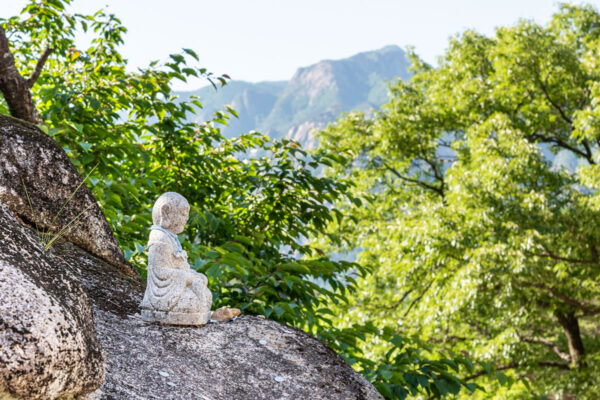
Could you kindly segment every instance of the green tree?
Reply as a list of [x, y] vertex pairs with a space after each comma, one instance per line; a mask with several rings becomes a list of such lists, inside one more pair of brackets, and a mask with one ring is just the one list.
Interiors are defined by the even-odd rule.
[[[591, 6], [562, 5], [546, 27], [523, 20], [515, 26], [499, 28], [491, 38], [469, 30], [453, 39], [436, 69], [413, 56], [414, 77], [408, 82], [396, 82], [391, 88], [391, 101], [371, 117], [360, 114], [348, 115], [326, 129], [320, 136], [321, 152], [338, 154], [338, 162], [327, 173], [354, 181], [353, 194], [365, 199], [363, 208], [346, 205], [348, 217], [329, 227], [331, 231], [344, 235], [353, 245], [349, 247], [329, 246], [341, 250], [360, 248], [359, 262], [374, 268], [374, 273], [360, 280], [357, 295], [337, 312], [350, 315], [339, 327], [358, 321], [373, 321], [402, 336], [419, 338], [439, 353], [460, 354], [474, 361], [477, 367], [463, 379], [483, 385], [488, 391], [476, 391], [474, 397], [499, 399], [562, 398], [595, 399], [600, 391], [597, 371], [600, 366], [600, 337], [597, 330], [600, 312], [600, 245], [599, 170], [600, 14]], [[363, 351], [384, 354], [380, 342], [365, 343]]]
[[[83, 175], [90, 175], [89, 182], [127, 258], [144, 276], [146, 261], [145, 247], [153, 202], [163, 192], [173, 190], [184, 195], [191, 204], [190, 222], [182, 239], [195, 268], [208, 276], [215, 307], [222, 305], [237, 306], [247, 313], [259, 314], [309, 330], [335, 348], [387, 396], [402, 398], [419, 391], [437, 395], [458, 392], [463, 384], [451, 372], [462, 368], [453, 360], [427, 360], [420, 355], [419, 344], [401, 340], [397, 335], [369, 324], [357, 325], [341, 330], [331, 326], [335, 317], [328, 305], [346, 302], [355, 285], [355, 278], [367, 272], [358, 264], [333, 260], [309, 242], [312, 237], [325, 234], [330, 242], [342, 244], [338, 235], [324, 231], [341, 213], [332, 205], [345, 199], [358, 203], [349, 193], [350, 184], [344, 180], [315, 176], [313, 172], [333, 163], [338, 156], [325, 154], [310, 156], [293, 141], [274, 141], [254, 131], [229, 140], [221, 136], [220, 127], [237, 114], [231, 108], [216, 112], [211, 120], [201, 124], [191, 123], [190, 115], [202, 105], [199, 99], [179, 101], [170, 88], [175, 80], [185, 81], [192, 77], [204, 77], [216, 87], [227, 84], [228, 76], [216, 76], [197, 66], [198, 56], [191, 48], [170, 56], [166, 62], [153, 62], [146, 68], [131, 73], [119, 51], [126, 29], [118, 18], [101, 10], [93, 15], [77, 15], [69, 12], [70, 0], [30, 1], [19, 16], [0, 20], [0, 49], [11, 55], [0, 60], [0, 89], [4, 96], [0, 111], [36, 123], [62, 146]], [[374, 334], [387, 342], [389, 351], [384, 362], [375, 362], [362, 353], [358, 344]], [[78, 48], [77, 35], [88, 32], [92, 42], [87, 49]], [[5, 71], [17, 80], [8, 82]]]
[[[43, 121], [42, 129], [60, 143], [84, 176], [91, 173], [89, 182], [128, 259], [145, 275], [145, 247], [150, 220], [150, 207], [160, 194], [171, 189], [187, 196], [192, 208], [189, 225], [183, 237], [195, 267], [208, 275], [216, 304], [238, 305], [246, 312], [263, 314], [293, 324], [313, 324], [320, 319], [320, 295], [341, 300], [352, 286], [342, 285], [337, 273], [357, 266], [347, 262], [334, 262], [315, 252], [311, 246], [298, 240], [320, 231], [334, 216], [328, 205], [343, 197], [348, 185], [342, 181], [314, 177], [310, 171], [320, 167], [322, 158], [309, 156], [293, 141], [273, 141], [257, 133], [250, 133], [228, 140], [221, 135], [219, 127], [236, 113], [231, 109], [216, 112], [211, 120], [202, 124], [190, 123], [189, 115], [202, 106], [199, 99], [179, 102], [170, 88], [174, 80], [185, 81], [192, 77], [205, 77], [216, 87], [227, 84], [228, 76], [216, 76], [197, 66], [198, 56], [191, 48], [170, 56], [165, 63], [154, 62], [147, 68], [131, 73], [118, 49], [126, 29], [116, 16], [99, 11], [93, 15], [69, 14], [69, 0], [30, 1], [19, 16], [2, 20], [1, 36], [14, 59], [13, 69], [23, 76], [36, 76], [15, 89], [31, 90], [31, 102], [35, 107], [13, 107], [12, 97], [6, 91], [0, 110], [33, 122]], [[91, 45], [84, 50], [77, 47], [76, 36], [86, 32], [91, 35]], [[328, 286], [315, 284], [316, 279], [322, 279]], [[27, 96], [15, 96], [21, 104]]]

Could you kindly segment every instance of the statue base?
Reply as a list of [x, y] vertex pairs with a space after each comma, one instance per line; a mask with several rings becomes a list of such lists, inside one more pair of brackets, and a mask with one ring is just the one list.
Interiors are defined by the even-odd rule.
[[211, 311], [205, 312], [190, 313], [172, 312], [157, 311], [157, 310], [142, 309], [141, 312], [142, 320], [149, 322], [156, 322], [167, 325], [192, 325], [196, 326], [205, 325], [210, 319], [211, 315]]

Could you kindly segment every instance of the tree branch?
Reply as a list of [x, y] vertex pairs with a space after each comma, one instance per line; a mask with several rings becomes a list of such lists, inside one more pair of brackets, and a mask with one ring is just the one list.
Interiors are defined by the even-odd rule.
[[403, 318], [407, 317], [407, 316], [416, 303], [421, 300], [431, 287], [434, 282], [433, 278], [428, 285], [425, 288], [420, 295], [413, 299], [404, 313], [402, 317]]
[[561, 350], [556, 344], [551, 341], [547, 339], [541, 338], [535, 338], [526, 336], [521, 338], [522, 341], [528, 343], [537, 343], [542, 344], [548, 347], [565, 362], [569, 363], [571, 362], [571, 358], [569, 354]]
[[32, 74], [26, 81], [29, 88], [32, 88], [35, 83], [39, 77], [43, 69], [45, 63], [53, 51], [53, 49], [51, 48], [47, 48], [42, 54], [40, 57]]
[[537, 134], [533, 134], [531, 137], [533, 140], [540, 139], [544, 142], [553, 143], [578, 155], [585, 158], [592, 164], [595, 164], [592, 157], [585, 152], [581, 150], [576, 147], [570, 145], [566, 142], [556, 137], [548, 137], [541, 135]]
[[552, 295], [557, 298], [564, 301], [567, 304], [583, 312], [585, 316], [589, 316], [593, 315], [600, 314], [600, 307], [592, 304], [587, 304], [583, 302], [569, 297], [555, 289], [543, 283], [534, 282], [530, 283], [519, 282], [516, 284], [526, 287], [533, 287], [543, 289], [547, 291]]
[[37, 124], [43, 123], [35, 107], [28, 84], [16, 68], [14, 57], [10, 50], [8, 41], [4, 28], [0, 25], [0, 91], [4, 97], [8, 106], [10, 113], [13, 117]]
[[[559, 114], [564, 121], [572, 127], [572, 120], [558, 103], [553, 100], [548, 91], [547, 85], [542, 79], [538, 70], [535, 64], [536, 59], [533, 56], [532, 61], [532, 71], [535, 77], [536, 82], [545, 98]], [[554, 142], [584, 157], [591, 164], [595, 164], [591, 148], [585, 138], [582, 142], [585, 152], [568, 145], [564, 142], [558, 139]]]
[[397, 177], [407, 182], [411, 183], [416, 184], [424, 188], [432, 191], [444, 198], [444, 192], [442, 188], [436, 186], [420, 180], [407, 177], [402, 175], [398, 171], [391, 167], [386, 163], [382, 161], [382, 165], [391, 172]]
[[566, 312], [562, 312], [556, 309], [554, 313], [557, 318], [559, 323], [562, 327], [567, 340], [569, 349], [571, 364], [576, 368], [580, 367], [583, 364], [581, 362], [585, 354], [585, 349], [582, 338], [578, 318], [573, 311]]
[[527, 252], [531, 255], [537, 257], [543, 257], [552, 259], [558, 261], [563, 261], [574, 264], [588, 264], [592, 265], [594, 264], [598, 264], [598, 260], [594, 258], [589, 260], [581, 259], [577, 259], [559, 256], [552, 252], [547, 250], [543, 253], [537, 253]]
[[[488, 375], [490, 373], [485, 369], [480, 371], [466, 377], [462, 380], [467, 381], [472, 380], [482, 376]], [[515, 363], [510, 363], [510, 364], [498, 366], [499, 367], [494, 368], [494, 371], [500, 371], [517, 368], [519, 364]]]
[[572, 125], [572, 120], [568, 117], [564, 111], [558, 104], [553, 101], [548, 92], [546, 84], [543, 81], [540, 75], [540, 72], [536, 66], [536, 57], [531, 57], [531, 68], [534, 75], [535, 79], [543, 94], [546, 99], [559, 113], [564, 121], [571, 125]]
[[[559, 362], [542, 360], [537, 362], [537, 365], [541, 366], [554, 367], [562, 369], [569, 370], [570, 368], [568, 364], [561, 363]], [[462, 379], [465, 381], [469, 381], [488, 374], [487, 370], [483, 370], [475, 373]], [[494, 371], [500, 371], [518, 368], [519, 364], [515, 363], [511, 363], [506, 365], [502, 365], [495, 368]]]
[[586, 151], [587, 156], [586, 157], [588, 161], [592, 164], [594, 164], [595, 163], [589, 160], [593, 160], [593, 155], [592, 150], [587, 140], [583, 138], [582, 143]]
[[539, 361], [538, 364], [539, 366], [543, 366], [554, 367], [562, 369], [569, 370], [571, 369], [569, 365], [560, 362], [554, 361], [550, 361], [542, 360], [544, 361]]
[[401, 298], [397, 301], [391, 306], [385, 307], [387, 309], [395, 309], [404, 302], [409, 295], [416, 289], [413, 288], [411, 288], [404, 292], [404, 293]]
[[445, 181], [443, 176], [438, 170], [438, 165], [437, 165], [432, 161], [428, 159], [424, 159], [423, 161], [429, 165], [434, 174], [434, 178], [440, 182], [440, 190], [443, 194], [445, 187]]
[[568, 117], [564, 111], [558, 104], [553, 101], [548, 92], [546, 86], [540, 78], [538, 74], [536, 74], [536, 77], [541, 90], [544, 95], [544, 96], [549, 103], [558, 111], [564, 121], [568, 123], [570, 125], [572, 124], [572, 120]]
[[600, 260], [598, 250], [596, 246], [592, 244], [591, 246], [590, 244], [590, 251], [592, 255], [592, 261], [594, 261], [596, 263], [600, 263]]

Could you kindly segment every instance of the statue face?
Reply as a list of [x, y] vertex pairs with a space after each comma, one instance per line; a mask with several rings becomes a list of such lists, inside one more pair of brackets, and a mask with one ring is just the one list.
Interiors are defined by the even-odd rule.
[[162, 213], [161, 224], [164, 228], [176, 234], [183, 232], [185, 226], [188, 220], [189, 216], [189, 206], [182, 206], [176, 207], [165, 204], [161, 209]]

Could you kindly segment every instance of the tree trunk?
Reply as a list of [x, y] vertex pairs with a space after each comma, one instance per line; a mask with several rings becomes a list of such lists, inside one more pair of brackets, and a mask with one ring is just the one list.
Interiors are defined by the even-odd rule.
[[556, 315], [560, 324], [563, 328], [568, 341], [569, 351], [572, 365], [577, 368], [577, 367], [581, 366], [581, 361], [584, 355], [585, 351], [581, 336], [578, 320], [575, 316], [573, 312], [564, 313], [556, 312]]
[[13, 117], [28, 121], [40, 125], [42, 121], [34, 104], [31, 94], [30, 89], [37, 78], [50, 52], [46, 51], [42, 56], [34, 73], [31, 78], [26, 80], [19, 72], [16, 67], [14, 57], [9, 48], [8, 41], [4, 30], [0, 25], [0, 89], [7, 103], [10, 113]]

